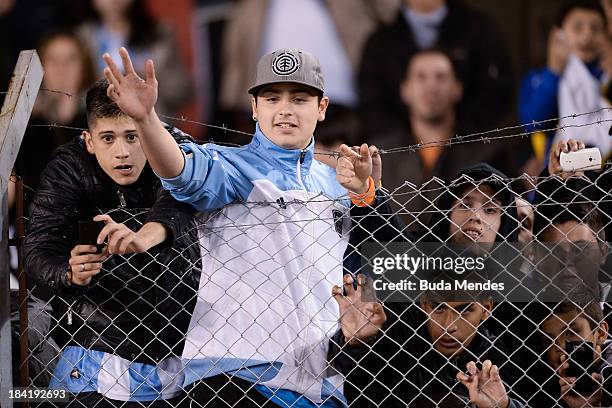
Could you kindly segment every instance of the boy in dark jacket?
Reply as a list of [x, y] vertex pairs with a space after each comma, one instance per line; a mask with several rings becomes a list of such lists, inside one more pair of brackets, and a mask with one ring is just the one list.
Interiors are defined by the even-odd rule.
[[[604, 318], [601, 304], [597, 302], [582, 304], [570, 302], [563, 302], [556, 304], [533, 304], [530, 310], [533, 318], [537, 318], [540, 322], [537, 333], [537, 349], [540, 360], [529, 373], [541, 386], [530, 394], [529, 406], [547, 407], [558, 406], [571, 408], [588, 406], [593, 407], [612, 406], [612, 391], [610, 385], [612, 365], [608, 337], [608, 325]], [[581, 367], [585, 370], [580, 376], [572, 375], [568, 372], [570, 361], [574, 364], [580, 360], [577, 352], [568, 356], [566, 346], [567, 341], [584, 342], [592, 352], [592, 358], [588, 367]], [[591, 385], [584, 388], [578, 382]]]
[[[107, 406], [128, 401], [124, 406], [161, 405], [179, 393], [182, 377], [181, 364], [176, 354], [181, 352], [197, 286], [199, 251], [194, 243], [193, 212], [189, 206], [177, 202], [165, 192], [146, 161], [134, 123], [106, 95], [107, 83], [101, 80], [88, 91], [86, 100], [89, 130], [58, 149], [42, 174], [40, 186], [30, 207], [30, 222], [24, 248], [25, 267], [33, 283], [51, 288], [56, 294], [53, 304], [58, 326], [54, 333], [62, 350], [50, 386], [55, 389], [64, 389], [74, 394], [74, 406]], [[99, 254], [95, 245], [83, 242], [79, 234], [79, 223], [93, 220], [101, 221], [103, 228], [97, 238], [98, 245], [107, 240], [106, 246]], [[177, 140], [190, 138], [173, 128], [173, 134]], [[127, 258], [118, 254], [132, 254]]]
[[359, 406], [396, 407], [464, 406], [468, 401], [479, 407], [521, 407], [520, 403], [510, 397], [502, 381], [518, 377], [518, 371], [509, 360], [510, 351], [481, 325], [491, 315], [492, 301], [487, 293], [460, 292], [450, 293], [429, 291], [423, 294], [417, 307], [407, 308], [400, 318], [392, 313], [386, 313], [389, 317], [382, 329], [383, 334], [369, 345], [342, 344], [342, 340], [330, 356], [330, 360], [335, 367], [346, 374], [353, 372], [356, 368], [365, 366], [378, 369], [370, 382], [363, 387]]

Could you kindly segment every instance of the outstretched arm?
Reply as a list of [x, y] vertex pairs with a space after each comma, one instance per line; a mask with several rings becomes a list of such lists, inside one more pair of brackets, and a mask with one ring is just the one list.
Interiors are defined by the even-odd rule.
[[124, 69], [123, 74], [107, 52], [102, 56], [107, 65], [104, 70], [104, 74], [109, 83], [107, 94], [119, 107], [122, 111], [133, 119], [139, 132], [142, 147], [151, 166], [157, 175], [163, 178], [172, 178], [178, 176], [184, 168], [184, 156], [176, 143], [157, 116], [154, 107], [157, 100], [158, 86], [153, 61], [147, 60], [145, 68], [145, 79], [140, 78], [134, 69], [127, 50], [122, 47], [119, 51]]

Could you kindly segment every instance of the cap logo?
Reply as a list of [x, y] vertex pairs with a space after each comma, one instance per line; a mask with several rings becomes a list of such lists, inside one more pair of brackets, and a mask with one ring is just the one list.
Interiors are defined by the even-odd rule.
[[287, 52], [283, 52], [275, 57], [272, 62], [272, 71], [277, 75], [281, 76], [285, 76], [290, 75], [296, 72], [300, 67], [300, 62], [297, 56], [291, 53]]

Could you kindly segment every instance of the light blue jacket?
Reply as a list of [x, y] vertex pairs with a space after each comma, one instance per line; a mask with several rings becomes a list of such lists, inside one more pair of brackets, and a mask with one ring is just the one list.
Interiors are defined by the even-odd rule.
[[318, 404], [333, 394], [342, 399], [342, 377], [327, 365], [328, 342], [338, 328], [339, 313], [337, 303], [331, 296], [332, 285], [342, 283], [344, 254], [348, 244], [350, 226], [349, 207], [345, 189], [336, 182], [335, 170], [313, 159], [314, 141], [305, 150], [288, 150], [275, 145], [258, 128], [251, 143], [239, 148], [191, 144], [180, 145], [185, 155], [185, 165], [181, 174], [171, 179], [162, 179], [163, 186], [178, 200], [189, 203], [202, 212], [199, 235], [202, 257], [202, 273], [197, 301], [186, 340], [183, 361], [185, 365], [185, 385], [213, 375], [230, 372], [271, 388], [295, 391]]

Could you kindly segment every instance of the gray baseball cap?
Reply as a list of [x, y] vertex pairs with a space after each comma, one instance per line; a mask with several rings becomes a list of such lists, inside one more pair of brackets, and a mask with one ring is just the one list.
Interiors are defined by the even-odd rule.
[[287, 82], [306, 85], [324, 93], [324, 80], [320, 64], [317, 58], [312, 54], [308, 52], [295, 49], [280, 49], [261, 57], [257, 65], [257, 70], [255, 82], [248, 90], [250, 94], [255, 95], [260, 87], [271, 84]]

